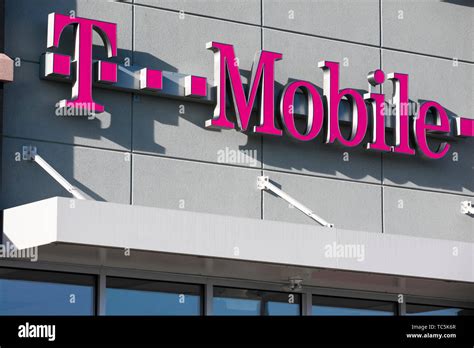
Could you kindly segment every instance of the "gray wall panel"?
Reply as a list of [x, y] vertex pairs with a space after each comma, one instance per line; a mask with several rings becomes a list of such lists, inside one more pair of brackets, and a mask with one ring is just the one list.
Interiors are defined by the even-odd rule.
[[[308, 207], [315, 213], [334, 225], [339, 229], [348, 229], [372, 232], [382, 232], [381, 215], [381, 186], [349, 182], [341, 180], [325, 179], [299, 175], [265, 171], [265, 175], [268, 175], [271, 181], [282, 190]], [[263, 202], [265, 219], [319, 225], [313, 220], [280, 198], [269, 192], [264, 192], [264, 198]], [[328, 233], [332, 232], [328, 228]]]
[[383, 46], [393, 48], [451, 58], [455, 58], [474, 61], [474, 8], [472, 0], [426, 0], [422, 1], [410, 0], [382, 0], [382, 20]]
[[443, 191], [466, 194], [472, 194], [474, 191], [473, 169], [474, 163], [474, 154], [472, 150], [474, 145], [474, 139], [461, 139], [456, 142], [451, 142], [451, 148], [449, 153], [443, 159], [435, 160], [420, 158], [420, 156], [406, 156], [394, 154], [383, 154], [383, 162], [384, 184], [438, 191]]
[[[419, 237], [443, 239], [470, 242], [474, 242], [474, 217], [461, 214], [460, 210], [461, 202], [468, 199], [472, 200], [474, 197], [468, 197], [455, 195], [385, 187], [384, 190], [384, 200], [385, 212], [384, 217], [385, 233], [407, 235]], [[446, 250], [447, 253], [452, 253], [452, 250]]]
[[263, 156], [265, 169], [328, 177], [374, 183], [381, 183], [381, 154], [373, 151], [368, 151], [362, 148], [354, 149], [347, 148], [333, 144], [324, 144], [320, 138], [310, 142], [302, 142], [290, 139], [286, 136], [282, 138], [270, 137], [263, 137]]
[[[6, 6], [5, 37], [5, 51], [9, 56], [38, 62], [41, 54], [46, 51], [48, 14], [54, 12], [67, 15], [74, 11], [76, 16], [117, 23], [118, 27], [117, 33], [118, 39], [119, 57], [131, 57], [132, 41], [132, 6], [125, 3], [113, 2], [106, 0], [63, 0], [59, 1], [39, 0], [6, 0]], [[72, 30], [70, 26], [61, 37], [61, 51], [68, 54], [72, 54], [73, 40]], [[106, 56], [102, 41], [95, 32], [94, 37], [94, 58], [105, 58]]]
[[140, 97], [139, 101], [134, 102], [133, 149], [136, 152], [152, 153], [160, 155], [245, 166], [260, 167], [261, 143], [261, 136], [252, 134], [250, 136], [234, 130], [208, 130], [204, 125], [206, 120], [212, 118], [213, 112], [213, 106], [190, 102], [177, 101], [151, 97]]
[[[426, 100], [432, 100], [436, 101], [446, 108], [450, 116], [458, 115], [459, 116], [474, 117], [474, 64], [455, 62], [445, 59], [434, 58], [407, 53], [397, 52], [382, 50], [382, 65], [383, 69], [386, 74], [393, 72], [409, 74], [409, 97], [411, 101], [420, 102]], [[391, 97], [393, 88], [391, 83], [387, 82], [382, 86], [387, 99]]]
[[180, 11], [183, 11], [186, 17], [186, 12], [219, 18], [225, 20], [229, 20], [245, 22], [259, 25], [261, 21], [261, 0], [234, 0], [230, 1], [214, 0], [208, 0], [204, 1], [200, 0], [196, 1], [182, 0], [135, 0], [135, 4], [139, 4]]
[[293, 0], [263, 0], [264, 18], [264, 25], [277, 28], [305, 33], [349, 41], [360, 42], [374, 45], [378, 45], [380, 40], [379, 31], [379, 1], [375, 0], [311, 0], [307, 1]]
[[261, 48], [261, 37], [260, 28], [252, 26], [227, 22], [189, 15], [182, 19], [175, 13], [151, 8], [135, 7], [135, 37], [134, 56], [136, 64], [152, 68], [203, 76], [212, 81], [214, 72], [214, 62], [213, 53], [205, 48], [208, 41], [215, 41], [234, 45], [235, 53], [239, 60], [239, 67], [244, 70], [250, 70], [256, 51]]
[[94, 200], [121, 203], [130, 203], [130, 155], [125, 153], [44, 142], [36, 142], [27, 140], [3, 138], [3, 167], [2, 198], [1, 203], [3, 208], [15, 206], [55, 196], [73, 197], [51, 177], [35, 163], [28, 161], [16, 161], [24, 145], [36, 145], [38, 153], [68, 181]]
[[361, 90], [368, 90], [367, 76], [370, 71], [380, 67], [379, 49], [356, 44], [346, 43], [291, 33], [283, 32], [271, 29], [264, 29], [264, 49], [279, 52], [283, 54], [283, 60], [276, 63], [276, 80], [279, 84], [279, 87], [294, 79], [300, 79], [312, 82], [321, 89], [323, 81], [323, 73], [321, 68], [318, 68], [318, 62], [325, 60], [338, 62], [340, 65], [340, 88], [353, 88]]
[[216, 165], [169, 159], [158, 157], [138, 155], [133, 154], [133, 204], [173, 209], [181, 209], [185, 210], [255, 218], [259, 219], [261, 215], [260, 206], [260, 192], [257, 188], [257, 178], [260, 174], [260, 170]]
[[114, 149], [130, 149], [131, 117], [131, 94], [94, 88], [93, 93], [94, 100], [104, 105], [106, 111], [100, 114], [94, 119], [90, 119], [86, 116], [56, 116], [56, 104], [62, 99], [71, 99], [71, 93], [72, 85], [39, 79], [39, 64], [23, 62], [20, 67], [15, 68], [15, 82], [5, 85], [5, 100], [4, 135], [27, 138]]

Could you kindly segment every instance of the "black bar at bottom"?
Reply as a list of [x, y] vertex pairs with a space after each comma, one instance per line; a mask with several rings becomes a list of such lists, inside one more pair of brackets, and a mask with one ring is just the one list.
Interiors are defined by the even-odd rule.
[[150, 344], [185, 344], [189, 345], [204, 344], [208, 345], [249, 344], [267, 345], [284, 344], [290, 346], [297, 344], [326, 345], [342, 344], [347, 345], [361, 344], [426, 346], [430, 347], [440, 345], [449, 346], [474, 347], [474, 316], [458, 317], [212, 317], [41, 317], [37, 316], [25, 317], [13, 317], [0, 317], [0, 348], [8, 348], [14, 346], [49, 346], [71, 344], [88, 346], [95, 344], [127, 344], [133, 347]]

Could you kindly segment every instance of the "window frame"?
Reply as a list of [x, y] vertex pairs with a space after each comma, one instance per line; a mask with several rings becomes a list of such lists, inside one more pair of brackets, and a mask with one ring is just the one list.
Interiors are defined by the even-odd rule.
[[[295, 304], [298, 304], [298, 314], [295, 316], [303, 316], [303, 297], [302, 293], [295, 292], [291, 292], [268, 290], [262, 289], [234, 287], [228, 286], [217, 286], [213, 285], [213, 294], [212, 301], [216, 296], [215, 292], [216, 288], [228, 290], [233, 291], [250, 291], [254, 295], [253, 298], [235, 297], [229, 297], [219, 296], [219, 297], [235, 299], [252, 299], [260, 301], [260, 311], [259, 316], [272, 316], [264, 313], [267, 311], [269, 302], [280, 302], [278, 301], [272, 301], [267, 297], [274, 295], [289, 295], [293, 295], [299, 299]], [[258, 295], [259, 292], [263, 293], [263, 295]], [[286, 303], [285, 301], [281, 303]]]
[[[9, 267], [0, 266], [0, 280], [4, 279], [8, 280], [25, 281], [29, 282], [46, 283], [69, 285], [88, 286], [92, 286], [92, 304], [91, 313], [85, 316], [97, 316], [97, 305], [98, 299], [97, 295], [98, 287], [98, 283], [97, 276], [93, 274], [74, 272], [69, 272], [46, 269], [41, 269]], [[9, 274], [6, 272], [11, 272], [14, 274]]]
[[[115, 281], [145, 282], [150, 284], [145, 285], [161, 285], [165, 287], [168, 286], [184, 286], [195, 287], [200, 290], [198, 294], [199, 298], [199, 314], [195, 316], [204, 316], [205, 314], [204, 307], [205, 309], [205, 292], [204, 285], [199, 283], [179, 282], [175, 282], [167, 281], [145, 278], [114, 276], [107, 275], [105, 278], [105, 292], [108, 289], [107, 282], [109, 279]], [[153, 292], [176, 293], [181, 293], [185, 294], [185, 292], [178, 292], [164, 291], [160, 289], [137, 289], [122, 287], [109, 287], [112, 288], [126, 290], [148, 291]], [[104, 315], [108, 315], [106, 313], [106, 305], [104, 308]]]

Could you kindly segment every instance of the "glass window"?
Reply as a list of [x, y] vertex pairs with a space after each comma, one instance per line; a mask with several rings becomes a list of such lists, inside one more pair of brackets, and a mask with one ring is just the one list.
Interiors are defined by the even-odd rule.
[[107, 277], [106, 304], [106, 315], [113, 315], [201, 315], [202, 311], [202, 288], [200, 285], [133, 279], [123, 278]]
[[214, 287], [213, 310], [214, 315], [254, 316], [265, 315], [298, 316], [301, 312], [301, 298], [300, 294], [296, 294], [245, 289], [218, 287]]
[[94, 296], [95, 298], [95, 276], [73, 274], [44, 271], [24, 270], [5, 268], [0, 268], [0, 315], [93, 315], [95, 311]]
[[407, 303], [406, 308], [406, 315], [409, 316], [457, 316], [470, 315], [470, 316], [474, 315], [474, 309], [470, 309], [454, 308], [444, 307], [429, 305], [415, 304], [411, 304]]
[[314, 295], [312, 301], [312, 315], [323, 316], [391, 316], [395, 314], [396, 304], [391, 302], [387, 302], [374, 300], [356, 299], [350, 298], [334, 297]]

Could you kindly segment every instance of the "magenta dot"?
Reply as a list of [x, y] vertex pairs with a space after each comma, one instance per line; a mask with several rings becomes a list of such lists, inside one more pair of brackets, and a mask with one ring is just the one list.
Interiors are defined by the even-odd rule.
[[385, 75], [383, 71], [379, 69], [375, 70], [373, 78], [376, 83], [378, 84], [382, 84], [385, 80]]

